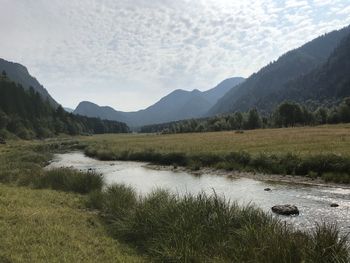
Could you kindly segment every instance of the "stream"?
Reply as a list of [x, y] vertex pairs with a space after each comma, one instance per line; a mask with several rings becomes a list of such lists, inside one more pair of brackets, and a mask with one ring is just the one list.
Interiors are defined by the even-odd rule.
[[[72, 152], [74, 153], [57, 154], [47, 169], [63, 167], [68, 167], [86, 171], [90, 169], [102, 174], [105, 182], [108, 185], [121, 183], [132, 186], [140, 195], [145, 195], [158, 188], [167, 189], [174, 193], [181, 195], [189, 193], [196, 194], [200, 192], [204, 192], [210, 194], [214, 192], [219, 195], [225, 197], [226, 200], [235, 201], [242, 205], [253, 204], [267, 212], [270, 213], [272, 206], [279, 204], [291, 204], [295, 205], [300, 209], [300, 216], [277, 216], [300, 229], [308, 230], [315, 227], [316, 222], [336, 223], [343, 234], [350, 234], [350, 188], [331, 187], [321, 186], [306, 186], [298, 184], [275, 183], [255, 180], [246, 178], [233, 179], [228, 177], [205, 174], [198, 177], [186, 172], [177, 172], [165, 170], [155, 170], [146, 167], [146, 163], [139, 162], [117, 161], [101, 161], [87, 157], [82, 152]], [[336, 203], [340, 206], [336, 208], [330, 207], [330, 203]], [[271, 188], [271, 191], [264, 191], [265, 188]]]

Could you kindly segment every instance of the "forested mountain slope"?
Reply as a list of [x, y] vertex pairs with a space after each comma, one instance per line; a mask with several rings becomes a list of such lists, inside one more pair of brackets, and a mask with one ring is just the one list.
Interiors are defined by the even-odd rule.
[[346, 27], [338, 31], [334, 31], [317, 38], [307, 43], [301, 47], [291, 51], [283, 55], [276, 61], [266, 66], [256, 73], [252, 75], [235, 89], [230, 91], [214, 105], [207, 115], [213, 115], [221, 113], [236, 111], [246, 111], [251, 108], [259, 106], [264, 106], [260, 110], [270, 110], [281, 101], [276, 101], [275, 94], [282, 94], [287, 91], [285, 89], [285, 84], [302, 76], [306, 75], [324, 64], [335, 49], [339, 44], [350, 32], [350, 27]]
[[18, 84], [21, 84], [23, 88], [27, 90], [31, 87], [33, 87], [34, 91], [38, 92], [44, 99], [45, 101], [47, 98], [51, 105], [55, 106], [53, 107], [58, 107], [59, 104], [54, 100], [48, 92], [37, 80], [37, 79], [30, 75], [27, 68], [24, 66], [18, 63], [10, 62], [0, 58], [0, 75], [2, 72], [6, 72], [7, 77], [13, 81]]
[[56, 135], [62, 133], [73, 135], [81, 134], [108, 133], [122, 133], [130, 131], [126, 124], [121, 122], [100, 120], [100, 119], [78, 116], [68, 113], [60, 106], [54, 108], [47, 100], [43, 100], [42, 96], [32, 88], [26, 90], [20, 85], [12, 81], [2, 74], [0, 77], [0, 137], [10, 137], [15, 135], [23, 139], [44, 138]]

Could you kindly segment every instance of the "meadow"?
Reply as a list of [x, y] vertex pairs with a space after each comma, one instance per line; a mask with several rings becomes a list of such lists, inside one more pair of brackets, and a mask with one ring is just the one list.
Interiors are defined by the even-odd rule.
[[331, 125], [312, 127], [299, 127], [279, 129], [262, 129], [240, 132], [222, 132], [178, 134], [167, 135], [155, 134], [100, 135], [82, 138], [82, 141], [86, 144], [85, 153], [89, 156], [104, 160], [129, 160], [144, 161], [161, 164], [186, 166], [194, 170], [207, 166], [220, 169], [254, 171], [265, 173], [299, 175], [317, 177], [322, 177], [326, 180], [341, 183], [350, 183], [350, 124], [342, 125]]
[[[198, 161], [202, 165], [217, 165], [224, 160], [220, 156], [241, 162], [256, 161], [259, 156], [259, 149], [270, 150], [269, 154], [278, 153], [278, 149], [286, 150], [283, 154], [289, 154], [294, 145], [292, 141], [296, 140], [303, 146], [309, 141], [308, 151], [298, 152], [299, 159], [319, 155], [319, 148], [311, 146], [321, 140], [326, 151], [321, 154], [336, 154], [342, 158], [348, 158], [349, 148], [342, 145], [348, 143], [349, 126], [341, 126], [252, 131], [239, 134], [234, 132], [170, 135], [106, 135], [86, 137], [58, 138], [41, 141], [31, 141], [13, 140], [0, 147], [0, 262], [208, 262], [349, 262], [349, 248], [345, 237], [340, 236], [336, 226], [320, 224], [315, 230], [306, 232], [296, 230], [253, 206], [242, 207], [213, 195], [200, 194], [196, 196], [189, 195], [184, 198], [159, 190], [145, 197], [139, 197], [132, 188], [122, 185], [115, 185], [105, 188], [101, 176], [92, 172], [83, 172], [67, 169], [57, 169], [50, 171], [43, 169], [56, 153], [78, 150], [95, 151], [96, 157], [103, 159], [113, 158], [158, 161], [170, 164]], [[290, 141], [284, 147], [276, 143], [266, 146], [267, 141], [284, 140], [288, 133]], [[234, 145], [240, 147], [237, 155], [231, 150]], [[253, 137], [257, 144], [252, 143]]]

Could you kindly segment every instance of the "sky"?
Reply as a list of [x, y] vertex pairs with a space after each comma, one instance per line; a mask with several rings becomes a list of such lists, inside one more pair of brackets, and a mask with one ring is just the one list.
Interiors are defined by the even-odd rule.
[[0, 57], [12, 61], [25, 65], [28, 69], [60, 104], [74, 109], [80, 101], [87, 100], [102, 105], [109, 105], [118, 110], [131, 111], [147, 107], [175, 89], [193, 90], [191, 89], [208, 90], [226, 78], [237, 76], [247, 77], [289, 50], [295, 48], [320, 35], [350, 24], [350, 0], [143, 0], [0, 0]]

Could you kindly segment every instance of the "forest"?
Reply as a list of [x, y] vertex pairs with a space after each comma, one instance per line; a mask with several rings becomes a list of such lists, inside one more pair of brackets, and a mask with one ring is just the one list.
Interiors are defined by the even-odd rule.
[[19, 84], [14, 83], [8, 79], [5, 70], [0, 75], [0, 138], [18, 137], [24, 139], [45, 138], [54, 136], [59, 134], [80, 135], [111, 133], [125, 133], [129, 132], [128, 126], [123, 123], [115, 121], [102, 120], [98, 118], [93, 118], [75, 115], [68, 113], [59, 105], [56, 109], [50, 104], [48, 100], [44, 100], [41, 95], [32, 88], [27, 91]]
[[273, 128], [292, 127], [331, 124], [346, 123], [350, 122], [350, 98], [346, 98], [335, 106], [327, 107], [323, 106], [319, 106], [315, 109], [293, 102], [286, 101], [282, 103], [269, 115], [263, 115], [255, 108], [245, 112], [236, 112], [229, 114], [218, 115], [213, 117], [185, 120], [145, 126], [140, 129], [140, 132], [145, 133], [162, 133], [166, 134], [181, 133], [204, 132], [222, 131], [237, 130], [237, 131], [248, 130], [263, 128]]

